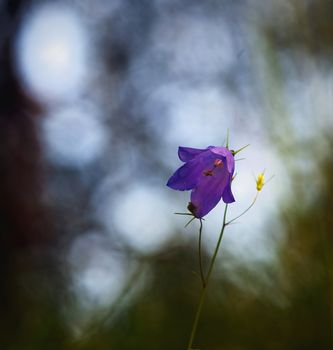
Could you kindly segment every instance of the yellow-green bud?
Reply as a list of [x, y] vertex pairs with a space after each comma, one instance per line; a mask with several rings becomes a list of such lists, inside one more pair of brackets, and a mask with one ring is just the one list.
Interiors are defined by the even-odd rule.
[[265, 183], [265, 179], [264, 172], [263, 172], [259, 174], [256, 180], [256, 187], [257, 191], [261, 191]]

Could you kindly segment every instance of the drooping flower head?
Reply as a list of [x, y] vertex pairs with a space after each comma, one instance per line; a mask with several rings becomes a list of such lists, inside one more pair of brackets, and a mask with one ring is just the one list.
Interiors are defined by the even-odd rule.
[[191, 195], [191, 199], [188, 208], [195, 217], [201, 218], [211, 211], [218, 203], [222, 198], [225, 203], [231, 203], [235, 201], [234, 197], [231, 191], [231, 183], [235, 165], [234, 157], [231, 151], [224, 147], [218, 147], [210, 146], [205, 149], [199, 149], [184, 147], [179, 147], [178, 154], [181, 161], [185, 162], [170, 178], [167, 183], [170, 188], [183, 191], [188, 190], [192, 190]]

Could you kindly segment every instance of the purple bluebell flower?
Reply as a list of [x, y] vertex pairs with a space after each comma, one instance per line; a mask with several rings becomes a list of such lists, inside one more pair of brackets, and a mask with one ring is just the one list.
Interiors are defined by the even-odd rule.
[[235, 164], [234, 157], [231, 151], [224, 147], [218, 147], [210, 146], [205, 149], [199, 149], [184, 147], [179, 147], [178, 154], [181, 161], [185, 162], [170, 178], [167, 183], [167, 186], [173, 189], [183, 191], [192, 189], [190, 202], [188, 208], [195, 217], [201, 218], [211, 211], [218, 203], [222, 198], [225, 203], [231, 203], [235, 201], [234, 197], [231, 190], [231, 183]]

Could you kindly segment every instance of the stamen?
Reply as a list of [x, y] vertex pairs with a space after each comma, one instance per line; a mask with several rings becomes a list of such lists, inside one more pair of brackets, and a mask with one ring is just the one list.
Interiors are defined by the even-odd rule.
[[223, 165], [223, 161], [220, 159], [215, 159], [214, 163], [214, 167], [222, 167]]
[[205, 170], [203, 173], [204, 176], [213, 176], [213, 170], [207, 169], [209, 170]]

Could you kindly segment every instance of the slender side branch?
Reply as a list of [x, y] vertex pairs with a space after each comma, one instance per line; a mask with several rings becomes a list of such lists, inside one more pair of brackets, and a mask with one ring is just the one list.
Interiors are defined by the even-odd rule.
[[226, 227], [228, 225], [235, 221], [246, 213], [252, 208], [256, 201], [258, 197], [259, 193], [259, 191], [257, 191], [256, 195], [253, 200], [252, 202], [246, 210], [245, 210], [240, 214], [231, 220], [225, 223]]
[[178, 215], [193, 216], [193, 214], [191, 213], [185, 213], [175, 212], [174, 214]]
[[186, 228], [194, 219], [195, 221], [195, 217], [193, 216], [194, 217], [190, 219], [184, 227]]

